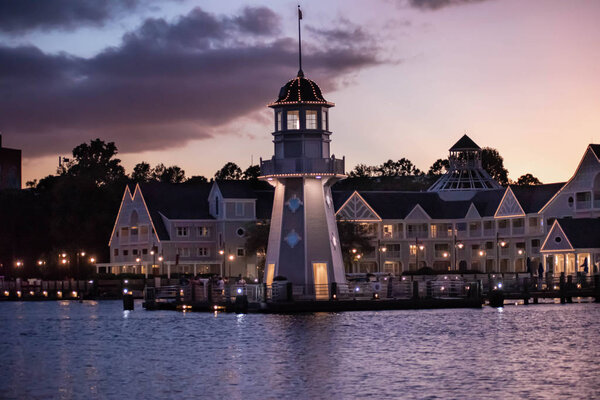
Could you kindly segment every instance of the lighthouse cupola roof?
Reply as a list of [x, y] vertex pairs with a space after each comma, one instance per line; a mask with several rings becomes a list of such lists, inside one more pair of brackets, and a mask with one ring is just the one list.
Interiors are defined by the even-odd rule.
[[317, 105], [324, 105], [328, 107], [334, 106], [334, 104], [324, 99], [320, 87], [313, 81], [305, 77], [301, 70], [300, 70], [297, 77], [287, 82], [280, 90], [277, 100], [268, 105], [270, 107], [274, 107], [286, 105], [310, 104]]

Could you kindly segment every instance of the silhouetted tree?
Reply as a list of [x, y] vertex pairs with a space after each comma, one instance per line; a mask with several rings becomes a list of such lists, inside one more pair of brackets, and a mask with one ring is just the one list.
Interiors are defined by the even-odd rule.
[[84, 143], [74, 148], [72, 153], [73, 158], [64, 170], [64, 174], [76, 177], [81, 177], [93, 180], [97, 186], [104, 185], [122, 180], [125, 176], [125, 170], [120, 164], [120, 159], [114, 158], [117, 153], [117, 148], [113, 142], [106, 143], [100, 139], [90, 140], [90, 144]]
[[268, 220], [261, 220], [246, 224], [245, 229], [245, 247], [247, 254], [257, 254], [257, 267], [261, 276], [265, 266], [265, 257], [267, 249], [270, 228], [270, 224]]
[[185, 179], [185, 171], [180, 168], [181, 167], [175, 166], [165, 167], [165, 165], [161, 163], [154, 167], [151, 173], [152, 179], [159, 182], [168, 183], [182, 183]]
[[243, 172], [242, 177], [242, 179], [249, 180], [257, 180], [260, 175], [260, 166], [258, 165], [251, 165]]
[[359, 164], [355, 166], [355, 168], [349, 173], [349, 177], [354, 178], [362, 178], [371, 177], [375, 176], [376, 171], [376, 167], [370, 166], [368, 166], [364, 164]]
[[382, 164], [377, 168], [378, 176], [399, 176], [420, 175], [421, 171], [409, 160], [405, 158], [402, 158], [397, 161], [389, 160]]
[[490, 175], [493, 178], [502, 185], [507, 185], [509, 182], [508, 176], [508, 172], [503, 164], [503, 159], [497, 150], [489, 147], [482, 148], [482, 166]]
[[537, 178], [531, 174], [527, 173], [518, 178], [517, 182], [515, 183], [518, 185], [524, 186], [535, 185], [539, 185], [543, 183]]
[[370, 238], [368, 234], [367, 229], [364, 225], [356, 224], [348, 221], [338, 220], [337, 223], [341, 250], [345, 267], [347, 271], [351, 270], [354, 254], [351, 249], [357, 249], [357, 252], [363, 253], [371, 253], [374, 249], [370, 242]]
[[131, 175], [131, 180], [132, 180], [138, 183], [145, 183], [150, 181], [153, 179], [150, 164], [144, 162], [136, 164]]
[[429, 177], [430, 176], [435, 176], [444, 174], [449, 168], [449, 160], [447, 159], [438, 159], [433, 163], [428, 172]]
[[207, 183], [208, 181], [208, 179], [206, 177], [197, 175], [198, 176], [193, 176], [188, 179], [185, 183], [191, 183], [189, 184], [198, 183]]
[[227, 162], [221, 169], [215, 173], [214, 178], [217, 180], [237, 180], [242, 179], [242, 171], [240, 167], [236, 164], [232, 162]]

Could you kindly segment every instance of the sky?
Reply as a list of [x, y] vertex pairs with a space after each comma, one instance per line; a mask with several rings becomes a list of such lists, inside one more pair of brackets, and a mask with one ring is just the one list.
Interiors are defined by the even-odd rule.
[[[114, 142], [128, 174], [138, 162], [181, 166], [188, 175], [211, 176], [229, 160], [244, 168], [272, 155], [273, 111], [265, 106], [276, 98], [280, 87], [297, 74], [297, 2], [290, 1], [92, 0], [0, 0], [0, 129], [5, 147], [23, 149], [23, 183], [55, 173], [59, 156], [69, 156], [73, 147], [96, 138]], [[331, 111], [332, 153], [339, 158], [345, 155], [347, 171], [359, 163], [375, 165], [405, 157], [426, 172], [465, 132], [482, 147], [497, 148], [513, 180], [528, 172], [547, 183], [569, 180], [589, 142], [600, 143], [600, 1], [580, 0], [365, 0], [323, 1], [303, 0], [302, 38], [304, 75], [319, 84], [327, 100], [337, 104]]]

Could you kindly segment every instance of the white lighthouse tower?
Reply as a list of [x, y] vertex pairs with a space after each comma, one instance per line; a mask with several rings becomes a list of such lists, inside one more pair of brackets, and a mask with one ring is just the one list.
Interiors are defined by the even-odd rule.
[[272, 284], [274, 276], [282, 276], [295, 285], [304, 285], [304, 294], [319, 299], [328, 299], [331, 295], [332, 282], [339, 287], [345, 287], [346, 281], [331, 191], [331, 187], [336, 181], [345, 178], [344, 159], [338, 159], [330, 155], [329, 109], [335, 105], [325, 100], [318, 85], [311, 80], [304, 77], [300, 62], [300, 69], [296, 77], [285, 84], [281, 89], [277, 100], [268, 105], [274, 110], [274, 156], [268, 161], [261, 161], [261, 179], [265, 179], [275, 187], [274, 199], [266, 260], [265, 277], [267, 284]]

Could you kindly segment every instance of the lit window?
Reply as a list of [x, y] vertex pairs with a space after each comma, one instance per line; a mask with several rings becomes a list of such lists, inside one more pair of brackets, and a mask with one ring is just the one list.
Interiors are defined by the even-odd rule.
[[392, 238], [393, 236], [393, 225], [383, 225], [383, 237], [386, 238]]
[[238, 248], [237, 251], [237, 255], [238, 257], [242, 257], [245, 256], [245, 249], [243, 248]]
[[306, 129], [317, 129], [317, 112], [313, 110], [307, 110], [306, 113]]
[[279, 110], [276, 114], [276, 131], [281, 131], [282, 127], [282, 112], [280, 111]]
[[296, 130], [300, 129], [299, 118], [299, 111], [288, 111], [287, 114], [287, 129], [290, 130]]
[[198, 236], [205, 237], [209, 236], [210, 234], [210, 232], [209, 227], [203, 226], [197, 228], [197, 232]]

